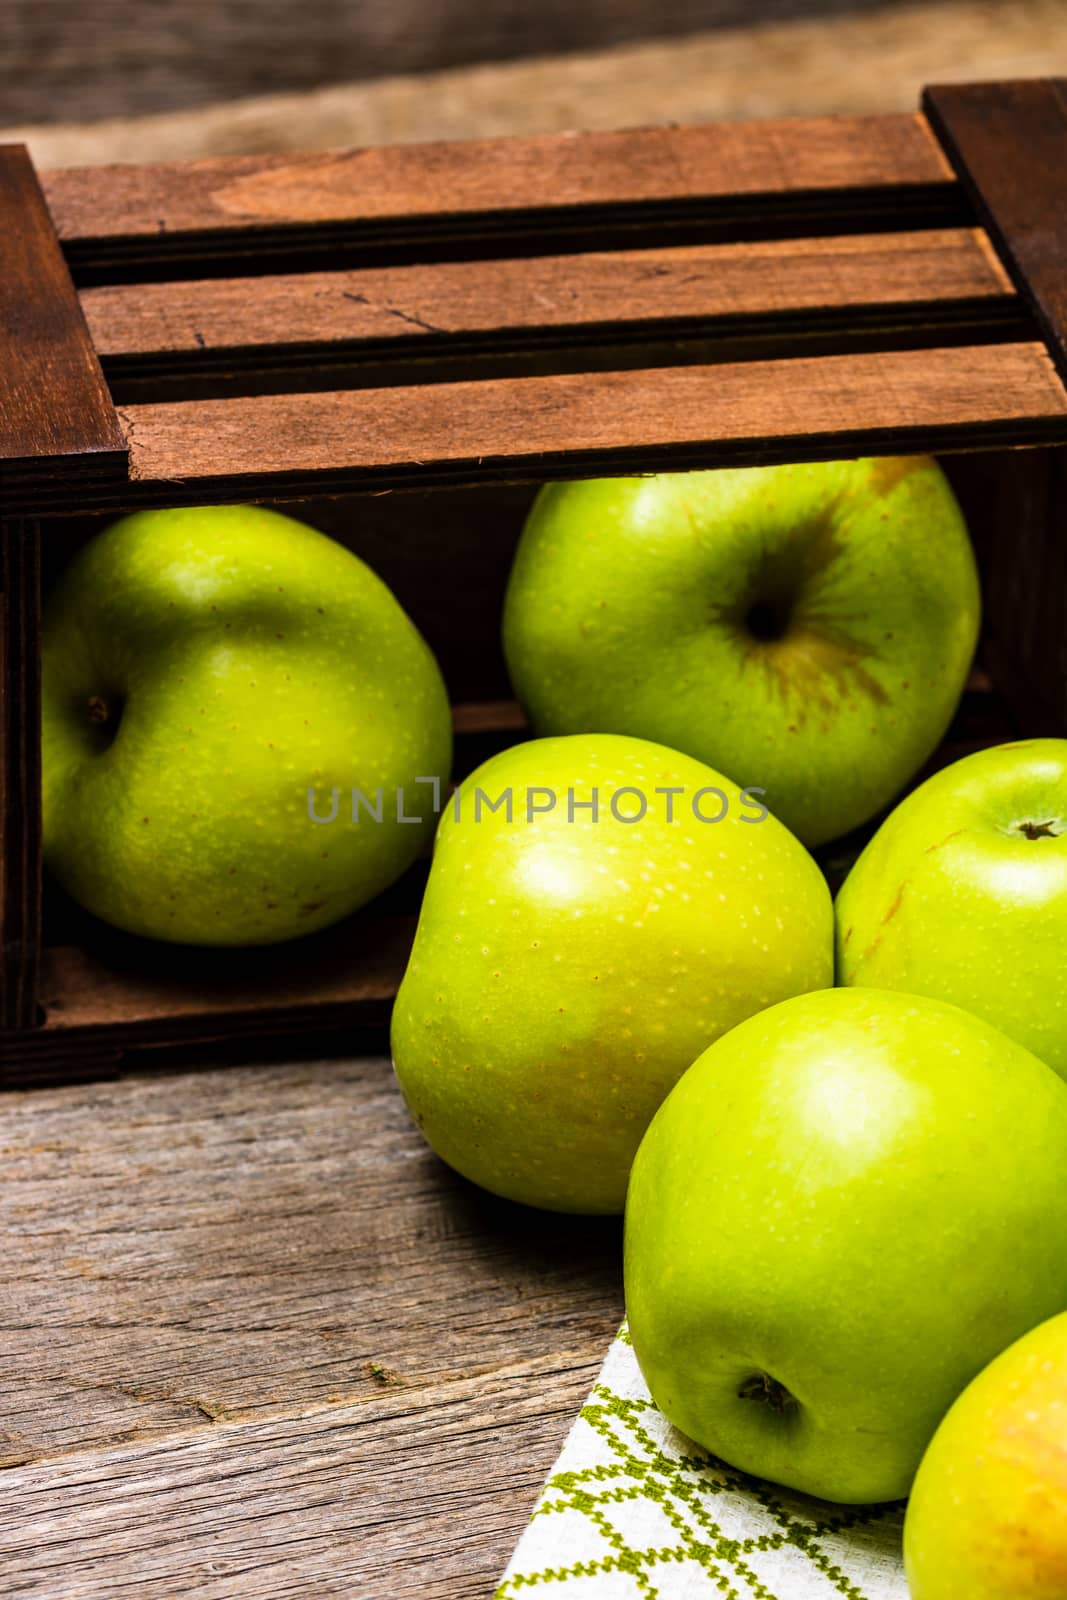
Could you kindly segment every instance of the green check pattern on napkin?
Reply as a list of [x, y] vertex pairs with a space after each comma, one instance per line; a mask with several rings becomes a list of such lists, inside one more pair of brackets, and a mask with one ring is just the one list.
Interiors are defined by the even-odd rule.
[[614, 1342], [592, 1392], [571, 1431], [497, 1591], [496, 1600], [675, 1600], [908, 1600], [901, 1555], [902, 1506], [855, 1508], [831, 1506], [752, 1479], [700, 1451], [658, 1412], [641, 1377], [625, 1326]]

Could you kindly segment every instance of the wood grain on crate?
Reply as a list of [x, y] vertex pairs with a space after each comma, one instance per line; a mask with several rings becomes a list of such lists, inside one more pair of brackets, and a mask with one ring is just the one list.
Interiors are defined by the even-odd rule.
[[198, 1595], [267, 1592], [282, 1572], [295, 1593], [486, 1595], [503, 1565], [621, 1314], [617, 1222], [526, 1213], [468, 1187], [431, 1156], [404, 1110], [386, 1060], [366, 1059], [146, 1077], [7, 1097], [0, 1104], [5, 1265], [1, 1294], [0, 1455], [7, 1466], [0, 1512], [0, 1586], [7, 1592], [107, 1596], [155, 1581], [166, 1594], [195, 1573]]
[[32, 461], [40, 472], [54, 472], [69, 481], [74, 474], [107, 472], [120, 479], [125, 461], [125, 445], [102, 373], [30, 159], [21, 146], [0, 146], [0, 230], [4, 264], [0, 276], [0, 327], [3, 331], [3, 358], [0, 362], [0, 494], [9, 468]]
[[743, 463], [768, 459], [826, 458], [871, 449], [883, 452], [1067, 440], [1067, 396], [1042, 345], [1027, 343], [617, 372], [120, 407], [131, 450], [131, 478], [136, 499], [186, 501], [231, 495], [296, 495], [312, 487], [356, 488], [431, 487], [458, 481], [507, 481]]
[[1067, 78], [1023, 82], [932, 87], [924, 92], [924, 104], [983, 221], [987, 224], [1008, 266], [1032, 306], [1062, 375], [1067, 375]]
[[639, 204], [933, 187], [948, 192], [955, 186], [951, 169], [921, 115], [799, 119], [369, 148], [310, 154], [238, 157], [156, 165], [58, 169], [42, 176], [60, 237], [68, 245], [87, 240], [150, 238], [163, 250], [184, 235], [324, 224], [481, 217], [529, 209], [553, 211]]
[[[358, 918], [345, 921], [343, 939], [334, 931], [326, 941], [311, 940], [309, 949], [273, 947], [250, 954], [226, 951], [222, 961], [218, 952], [185, 951], [179, 961], [170, 947], [153, 948], [133, 939], [123, 941], [127, 954], [120, 979], [99, 946], [109, 942], [105, 929], [95, 949], [85, 946], [47, 947], [43, 958], [41, 997], [47, 1016], [64, 1029], [92, 1028], [102, 1033], [118, 1022], [128, 1023], [134, 1018], [172, 1025], [186, 1018], [195, 1027], [219, 1013], [261, 1009], [268, 1013], [274, 1028], [306, 999], [309, 978], [314, 977], [317, 1003], [334, 1006], [360, 1004], [391, 998], [411, 944], [412, 918], [376, 916], [372, 929]], [[41, 1045], [48, 1045], [48, 1021], [39, 1032]]]
[[387, 268], [201, 280], [88, 288], [80, 297], [98, 353], [107, 358], [385, 341], [425, 341], [428, 336], [506, 336], [516, 331], [587, 330], [591, 334], [669, 320], [686, 322], [798, 312], [847, 313], [869, 308], [914, 307], [932, 316], [958, 303], [1014, 303], [1013, 287], [981, 231], [957, 229], [551, 256], [470, 264], [453, 262]]

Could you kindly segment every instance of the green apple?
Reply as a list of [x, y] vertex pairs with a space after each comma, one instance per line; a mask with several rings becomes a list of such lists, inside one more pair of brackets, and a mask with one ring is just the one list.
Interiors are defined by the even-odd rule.
[[448, 777], [452, 733], [444, 686], [430, 651], [385, 585], [354, 554], [304, 524], [264, 508], [228, 506], [137, 513], [91, 539], [64, 571], [46, 604], [43, 643], [43, 790], [45, 861], [76, 901], [122, 929], [157, 938], [206, 945], [260, 944], [311, 932], [353, 911], [395, 879], [414, 858], [434, 827], [430, 780]]
[[1067, 1305], [1067, 1086], [1037, 1058], [977, 1018], [931, 999], [860, 989], [836, 989], [792, 999], [748, 1020], [713, 1045], [682, 1078], [653, 1121], [634, 1161], [626, 1211], [625, 1266], [627, 1312], [636, 1356], [658, 1407], [681, 1431], [737, 1468], [829, 1500], [865, 1504], [903, 1496], [943, 1412], [981, 1367], [1022, 1333]]
[[994, 1360], [957, 1399], [936, 1432], [917, 1473], [905, 1523], [905, 1563], [912, 1600], [1061, 1600], [1067, 1593], [1067, 1316], [1059, 1315], [1031, 1331]]
[[504, 643], [513, 683], [538, 733], [609, 731], [652, 739], [687, 752], [739, 781], [764, 787], [770, 809], [810, 847], [840, 836], [886, 806], [937, 746], [957, 705], [974, 649], [980, 614], [975, 564], [961, 512], [942, 471], [928, 458], [888, 458], [570, 483], [542, 489], [528, 520], [510, 579], [504, 618]]
[[[633, 1153], [657, 1105], [701, 1049], [741, 1019], [779, 999], [831, 982], [832, 913], [825, 881], [807, 852], [757, 801], [704, 765], [660, 746], [620, 736], [588, 735], [528, 742], [497, 755], [474, 774], [442, 818], [416, 940], [393, 1014], [393, 1053], [400, 1086], [425, 1136], [443, 1159], [478, 1184], [512, 1200], [578, 1213], [620, 1211]], [[510, 793], [514, 805], [510, 821], [501, 798]]]
[[837, 908], [838, 979], [841, 983], [901, 990], [942, 998], [984, 1017], [1067, 1076], [1067, 740], [1039, 739], [987, 749], [966, 757], [931, 777], [896, 808], [860, 856], [839, 893]]

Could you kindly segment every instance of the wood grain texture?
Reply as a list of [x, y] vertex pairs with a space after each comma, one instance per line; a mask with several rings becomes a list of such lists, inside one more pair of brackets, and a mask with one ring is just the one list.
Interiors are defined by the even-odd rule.
[[0, 1518], [0, 1581], [11, 1600], [47, 1595], [54, 1600], [121, 1600], [133, 1593], [154, 1600], [193, 1593], [201, 1600], [246, 1600], [250, 1596], [353, 1600], [484, 1600], [492, 1593], [570, 1426], [596, 1376], [601, 1350], [518, 1365], [482, 1380], [390, 1393], [356, 1406], [338, 1404], [307, 1415], [215, 1429], [8, 1471]]
[[98, 924], [84, 928], [85, 943], [46, 946], [40, 955], [38, 997], [44, 1020], [29, 1036], [8, 1040], [0, 1073], [0, 1086], [52, 1074], [76, 1056], [101, 1057], [125, 1047], [288, 1033], [384, 1022], [406, 964], [414, 931], [414, 915], [392, 915], [376, 908], [295, 947], [283, 946], [255, 953], [188, 950], [176, 956], [172, 949], [121, 936]]
[[255, 495], [294, 496], [306, 491], [441, 486], [456, 482], [510, 481], [826, 457], [866, 450], [947, 449], [1067, 440], [1067, 396], [1042, 345], [1026, 343], [628, 372], [617, 372], [122, 407], [121, 414], [130, 445], [132, 499], [171, 503]]
[[407, 1114], [386, 1060], [371, 1058], [162, 1075], [6, 1096], [0, 1103], [5, 1255], [0, 1301], [0, 1422], [6, 1463], [211, 1426], [222, 1416], [231, 1420], [377, 1398], [383, 1386], [368, 1362], [400, 1375], [406, 1392], [580, 1350], [586, 1359], [601, 1351], [621, 1313], [617, 1220], [551, 1217], [498, 1201], [458, 1179], [430, 1153]]
[[0, 326], [3, 342], [0, 363], [0, 498], [9, 475], [25, 470], [75, 483], [87, 475], [124, 476], [125, 445], [104, 379], [31, 162], [22, 146], [0, 147], [0, 233], [3, 239], [3, 269], [0, 273]]
[[41, 928], [40, 687], [40, 537], [35, 521], [0, 520], [0, 1030], [32, 1028], [38, 1015], [37, 982]]
[[1011, 283], [979, 230], [926, 230], [908, 232], [492, 261], [425, 265], [343, 272], [293, 274], [96, 287], [82, 291], [82, 304], [96, 349], [103, 358], [202, 357], [264, 348], [417, 343], [474, 334], [504, 342], [515, 333], [577, 332], [587, 337], [660, 323], [685, 324], [796, 313], [842, 313], [907, 308], [933, 319], [938, 311], [976, 303], [1001, 305], [1015, 299]]
[[888, 116], [792, 119], [365, 148], [333, 152], [236, 158], [130, 167], [60, 169], [43, 175], [42, 181], [61, 240], [293, 223], [387, 218], [729, 196], [953, 183], [952, 171], [921, 117], [896, 114]]
[[668, 213], [706, 222], [715, 210], [803, 208], [821, 203], [890, 214], [920, 192], [942, 207], [951, 206], [957, 191], [949, 166], [922, 118], [900, 114], [887, 117], [805, 119], [384, 147], [315, 154], [236, 158], [146, 166], [59, 169], [43, 176], [49, 207], [72, 261], [159, 261], [190, 251], [242, 252], [310, 234], [334, 250], [346, 241], [426, 241], [451, 234], [502, 237], [554, 220], [602, 227], [606, 215], [647, 223]]
[[621, 1315], [618, 1221], [541, 1216], [494, 1200], [460, 1181], [430, 1154], [404, 1110], [387, 1061], [367, 1059], [184, 1073], [8, 1096], [0, 1102], [5, 1259], [0, 1291], [0, 1451], [6, 1467], [0, 1511], [0, 1587], [6, 1595], [171, 1595], [192, 1586], [200, 1596], [488, 1594]]
[[1031, 304], [1062, 375], [1067, 375], [1067, 78], [1024, 82], [934, 87], [925, 91], [923, 105], [1023, 296]]

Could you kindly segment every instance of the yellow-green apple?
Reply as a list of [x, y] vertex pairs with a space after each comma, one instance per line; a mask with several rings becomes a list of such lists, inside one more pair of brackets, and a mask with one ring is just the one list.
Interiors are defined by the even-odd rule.
[[399, 1083], [415, 1118], [438, 1155], [475, 1182], [510, 1199], [559, 1211], [621, 1211], [632, 1154], [658, 1103], [698, 1053], [734, 1023], [779, 999], [832, 981], [832, 911], [824, 879], [803, 847], [750, 795], [694, 759], [647, 742], [610, 734], [530, 741], [495, 756], [464, 783], [442, 818], [411, 961], [396, 1000], [392, 1049]]
[[450, 765], [451, 731], [446, 693], [431, 652], [386, 586], [354, 554], [306, 525], [262, 507], [230, 506], [145, 512], [126, 517], [92, 539], [64, 571], [46, 604], [43, 645], [44, 852], [49, 868], [77, 901], [121, 929], [162, 939], [209, 945], [266, 943], [313, 931], [347, 914], [379, 892], [409, 865], [435, 825], [430, 780], [444, 781]]
[[527, 521], [508, 588], [503, 639], [513, 683], [538, 733], [609, 731], [652, 739], [687, 752], [741, 782], [762, 785], [770, 809], [810, 847], [838, 836], [870, 818], [892, 800], [937, 745], [957, 705], [974, 649], [979, 617], [977, 573], [962, 514], [941, 469], [929, 458], [888, 458], [569, 483], [543, 488]]
[[924, 1449], [949, 1404], [984, 1364], [1032, 1326], [1067, 1306], [1067, 1086], [1037, 1058], [987, 1024], [950, 1005], [890, 992], [836, 988], [786, 1001], [744, 1022], [709, 1048], [680, 1081], [656, 1115], [635, 1157], [626, 1208], [625, 1271], [627, 1312], [636, 1356], [658, 1407], [682, 1432], [738, 1468], [829, 1500], [865, 1504], [905, 1495]]
[[937, 1429], [917, 1473], [905, 1521], [905, 1564], [912, 1600], [1061, 1600], [1067, 1593], [1067, 1317], [1060, 1314], [1031, 1331], [996, 1358], [962, 1393]]
[[839, 892], [836, 913], [839, 982], [919, 993], [948, 1000], [985, 1018], [1036, 1053], [1065, 1078], [1067, 1070], [1067, 739], [1037, 739], [994, 747], [966, 757], [933, 776], [899, 804], [866, 847]]

